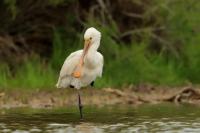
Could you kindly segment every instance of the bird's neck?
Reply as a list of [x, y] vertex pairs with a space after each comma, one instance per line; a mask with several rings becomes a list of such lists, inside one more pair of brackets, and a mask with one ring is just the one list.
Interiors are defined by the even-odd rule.
[[100, 44], [100, 41], [96, 42], [94, 42], [91, 46], [88, 51], [88, 54], [92, 54], [92, 56], [95, 51], [96, 53], [98, 49]]
[[95, 42], [97, 43], [92, 44], [88, 51], [86, 56], [85, 57], [85, 61], [90, 64], [95, 60], [96, 56], [95, 56], [97, 51], [100, 44], [100, 42]]

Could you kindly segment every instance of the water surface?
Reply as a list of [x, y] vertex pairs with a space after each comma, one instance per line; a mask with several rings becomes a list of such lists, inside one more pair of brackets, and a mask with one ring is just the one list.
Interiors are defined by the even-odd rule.
[[108, 107], [110, 106], [100, 108], [94, 107], [84, 107], [84, 119], [82, 120], [79, 119], [79, 113], [76, 107], [53, 109], [32, 109], [24, 108], [14, 109], [0, 110], [0, 132], [29, 133], [45, 132], [49, 133], [53, 132], [64, 133], [105, 133], [141, 133], [145, 133], [149, 132], [156, 133], [172, 133], [170, 132], [179, 133], [200, 133], [200, 108], [195, 106], [187, 105], [159, 104], [161, 105], [143, 105], [136, 107], [124, 106], [112, 107]]

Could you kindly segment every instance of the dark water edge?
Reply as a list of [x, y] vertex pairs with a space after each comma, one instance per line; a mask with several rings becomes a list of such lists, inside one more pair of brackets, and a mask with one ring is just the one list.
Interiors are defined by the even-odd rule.
[[92, 132], [101, 133], [105, 132], [112, 133], [119, 132], [123, 133], [130, 132], [200, 132], [200, 107], [189, 105], [176, 105], [167, 103], [167, 104], [150, 105], [148, 104], [135, 107], [129, 106], [109, 106], [98, 108], [94, 106], [86, 106], [84, 109], [84, 119], [80, 120], [78, 111], [77, 107], [46, 109], [17, 108], [13, 109], [6, 109], [0, 110], [0, 132], [13, 132], [17, 133], [26, 132], [58, 132], [63, 133], [70, 132], [94, 133]]

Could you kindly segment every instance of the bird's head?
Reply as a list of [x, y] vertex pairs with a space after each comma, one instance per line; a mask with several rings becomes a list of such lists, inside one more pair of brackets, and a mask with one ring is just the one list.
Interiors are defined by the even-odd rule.
[[89, 28], [85, 31], [84, 38], [85, 43], [84, 44], [84, 52], [87, 52], [89, 48], [93, 45], [95, 45], [92, 47], [97, 48], [98, 48], [100, 43], [101, 35], [101, 33], [96, 29], [92, 27], [90, 28]]
[[99, 42], [101, 38], [101, 33], [96, 29], [92, 27], [88, 28], [85, 32], [84, 36], [84, 40], [87, 42], [90, 42], [92, 44], [96, 42]]

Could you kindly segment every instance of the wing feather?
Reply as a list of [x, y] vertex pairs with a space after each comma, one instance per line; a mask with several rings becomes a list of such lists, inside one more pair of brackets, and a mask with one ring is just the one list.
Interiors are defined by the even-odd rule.
[[99, 70], [98, 77], [102, 77], [103, 70], [104, 60], [103, 55], [102, 54], [98, 52], [99, 62]]
[[60, 76], [61, 78], [66, 76], [71, 75], [76, 66], [77, 65], [82, 53], [82, 50], [81, 50], [74, 52], [69, 55], [64, 62], [64, 63], [60, 71]]
[[57, 88], [64, 88], [69, 86], [71, 79], [71, 75], [73, 72], [76, 66], [77, 65], [82, 54], [82, 51], [84, 50], [79, 50], [77, 51], [72, 53], [68, 56], [64, 62], [60, 71], [60, 75], [58, 81], [56, 85]]

